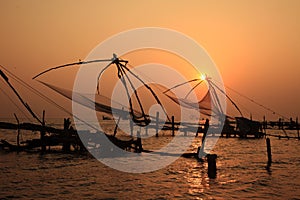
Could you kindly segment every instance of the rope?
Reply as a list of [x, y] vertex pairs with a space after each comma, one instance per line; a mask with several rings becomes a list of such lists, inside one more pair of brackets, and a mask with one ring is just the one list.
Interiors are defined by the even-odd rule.
[[[272, 112], [272, 114], [277, 115], [283, 117], [281, 118], [289, 119], [289, 118], [281, 114], [266, 106], [250, 98], [234, 89], [226, 85], [224, 85], [225, 87], [234, 92], [240, 96], [263, 108], [264, 109], [270, 111], [268, 112]], [[221, 84], [221, 83], [215, 80], [217, 82]]]
[[98, 129], [92, 125], [87, 122], [86, 122], [78, 117], [72, 113], [68, 111], [68, 110], [61, 106], [51, 99], [40, 92], [36, 89], [31, 86], [25, 82], [17, 76], [12, 73], [2, 65], [0, 65], [9, 75], [10, 73], [11, 78], [13, 79], [35, 94], [49, 103], [55, 106], [59, 109], [63, 111], [69, 115], [72, 116], [78, 120], [82, 122], [87, 125], [93, 129], [97, 131]]
[[[137, 70], [134, 66], [129, 63], [128, 62], [126, 66], [129, 66], [131, 69], [130, 69], [127, 67], [127, 70], [131, 71], [133, 70], [137, 72], [138, 72], [138, 74], [142, 75], [144, 79], [150, 82], [156, 83], [155, 82], [155, 81], [148, 76], [144, 73], [143, 73], [139, 70]], [[155, 85], [154, 86], [154, 87], [163, 93], [164, 93], [166, 92], [159, 87]]]
[[20, 108], [8, 94], [0, 87], [0, 91], [8, 98], [10, 102], [14, 104], [17, 109], [25, 116], [25, 118], [31, 122], [32, 122], [32, 121], [24, 111], [24, 110]]

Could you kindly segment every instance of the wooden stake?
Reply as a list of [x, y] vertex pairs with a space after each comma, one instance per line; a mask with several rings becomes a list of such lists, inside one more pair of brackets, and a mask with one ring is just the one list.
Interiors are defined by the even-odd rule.
[[16, 119], [18, 127], [17, 132], [17, 149], [18, 153], [20, 149], [20, 143], [19, 139], [20, 133], [20, 127], [19, 120], [16, 114], [14, 112], [14, 115]]
[[137, 131], [137, 135], [136, 146], [136, 151], [137, 153], [141, 153], [143, 149], [142, 147], [142, 143], [141, 138], [140, 131]]
[[266, 138], [267, 149], [268, 161], [268, 166], [271, 166], [272, 160], [271, 146], [270, 139], [268, 138]]
[[134, 125], [132, 120], [130, 120], [130, 129], [131, 137], [133, 137], [133, 131]]
[[263, 125], [264, 133], [266, 133], [266, 119], [264, 115], [263, 117]]
[[296, 126], [298, 138], [298, 140], [300, 140], [299, 129], [298, 116], [296, 119]]
[[216, 163], [217, 155], [215, 154], [207, 154], [208, 168], [208, 177], [213, 179], [216, 178], [217, 170]]
[[[120, 115], [115, 126], [114, 131], [114, 135], [113, 133], [114, 137], [115, 137], [117, 133], [118, 127], [121, 117]], [[130, 126], [131, 124], [131, 119], [130, 121]], [[132, 137], [132, 132], [131, 135]]]
[[43, 110], [42, 126], [42, 129], [40, 133], [41, 135], [40, 134], [41, 140], [41, 152], [42, 154], [45, 153], [46, 149], [45, 140], [44, 136], [45, 138], [45, 110]]
[[279, 118], [278, 123], [278, 129], [281, 129], [281, 118]]
[[146, 126], [145, 129], [145, 135], [148, 136], [148, 126]]
[[158, 137], [159, 125], [159, 112], [156, 112], [156, 137]]
[[175, 125], [174, 122], [175, 124], [174, 120], [174, 116], [172, 116], [172, 136], [176, 135], [175, 134]]

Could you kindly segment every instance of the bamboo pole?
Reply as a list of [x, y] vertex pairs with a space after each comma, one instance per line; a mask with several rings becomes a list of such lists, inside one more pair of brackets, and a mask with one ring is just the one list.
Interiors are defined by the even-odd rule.
[[148, 126], [146, 126], [145, 129], [145, 135], [148, 136]]
[[156, 112], [156, 137], [158, 137], [159, 125], [159, 112]]
[[172, 116], [172, 136], [176, 135], [175, 134], [175, 125], [174, 122], [175, 124], [174, 120], [174, 116]]
[[41, 145], [41, 152], [42, 154], [45, 153], [46, 149], [45, 140], [44, 136], [45, 138], [45, 110], [43, 110], [42, 125], [42, 129], [40, 133]]
[[136, 146], [136, 151], [137, 153], [141, 153], [143, 149], [142, 144], [141, 138], [140, 131], [137, 131], [137, 135]]
[[296, 119], [296, 126], [298, 138], [299, 141], [300, 139], [299, 128], [298, 117]]
[[[121, 119], [121, 115], [120, 115], [115, 126], [114, 133], [114, 138], [116, 136], [118, 127]], [[132, 129], [130, 125], [131, 131], [131, 137], [132, 135]], [[122, 112], [124, 109], [124, 107], [122, 107]], [[130, 121], [129, 119], [130, 123], [132, 123], [131, 119]]]
[[271, 146], [270, 139], [268, 138], [266, 138], [267, 150], [268, 162], [268, 166], [271, 166], [272, 160]]
[[130, 120], [130, 129], [131, 137], [133, 137], [133, 133], [134, 125], [132, 120]]
[[18, 126], [17, 131], [17, 150], [19, 153], [20, 147], [20, 143], [19, 139], [20, 135], [20, 125], [19, 120], [16, 114], [14, 112], [14, 115], [16, 119], [17, 123], [17, 128]]
[[263, 119], [263, 125], [264, 133], [266, 133], [266, 118], [264, 114]]

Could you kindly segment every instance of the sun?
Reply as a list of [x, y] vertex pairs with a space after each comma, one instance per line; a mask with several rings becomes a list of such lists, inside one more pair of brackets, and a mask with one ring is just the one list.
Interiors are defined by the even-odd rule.
[[206, 81], [207, 76], [204, 74], [200, 74], [200, 80], [204, 81], [205, 79]]

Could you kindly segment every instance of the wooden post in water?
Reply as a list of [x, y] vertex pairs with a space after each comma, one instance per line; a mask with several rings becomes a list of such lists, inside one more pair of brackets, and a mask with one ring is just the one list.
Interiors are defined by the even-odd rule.
[[145, 129], [145, 135], [148, 136], [148, 126], [146, 126]]
[[130, 129], [131, 137], [133, 137], [133, 130], [134, 126], [133, 125], [133, 121], [132, 120], [128, 120], [130, 121]]
[[216, 163], [217, 155], [215, 154], [207, 154], [208, 170], [208, 177], [213, 179], [216, 178], [217, 170]]
[[135, 149], [136, 147], [135, 151], [138, 153], [141, 153], [143, 149], [142, 147], [142, 143], [141, 138], [140, 131], [137, 131], [137, 136], [136, 145]]
[[175, 134], [175, 127], [174, 116], [172, 116], [172, 136], [176, 135]]
[[158, 137], [159, 127], [159, 112], [156, 112], [156, 137]]
[[272, 160], [271, 146], [270, 139], [268, 138], [266, 138], [267, 150], [268, 162], [268, 166], [271, 166]]
[[16, 114], [14, 113], [15, 118], [16, 118], [18, 128], [17, 126], [17, 152], [19, 152], [20, 148], [20, 143], [19, 139], [20, 135], [20, 127], [19, 120]]
[[46, 149], [45, 140], [45, 110], [43, 110], [42, 125], [42, 129], [40, 133], [41, 147], [41, 152], [42, 154], [45, 153]]
[[281, 118], [279, 118], [278, 123], [278, 129], [281, 129]]
[[265, 134], [266, 132], [266, 119], [264, 114], [263, 119], [263, 128]]
[[298, 140], [300, 140], [299, 129], [298, 116], [296, 119], [296, 126], [298, 138]]
[[71, 144], [70, 142], [71, 136], [70, 129], [71, 125], [71, 121], [70, 118], [66, 118], [68, 119], [64, 119], [64, 137], [63, 148], [62, 148], [64, 152], [70, 152], [71, 148]]

